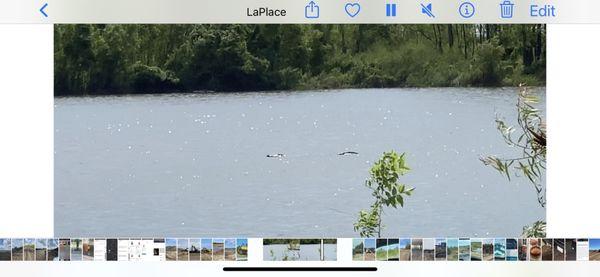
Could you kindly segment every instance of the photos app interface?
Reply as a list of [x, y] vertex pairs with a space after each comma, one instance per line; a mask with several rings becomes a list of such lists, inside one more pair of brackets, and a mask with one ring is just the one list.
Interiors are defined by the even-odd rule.
[[[6, 38], [2, 51], [3, 125], [10, 126], [3, 152], [6, 224], [0, 224], [0, 261], [0, 271], [25, 275], [58, 270], [77, 261], [93, 261], [99, 276], [111, 271], [111, 261], [124, 261], [122, 274], [220, 274], [226, 272], [270, 271], [363, 272], [370, 274], [419, 274], [418, 261], [427, 261], [427, 274], [480, 275], [497, 270], [514, 276], [516, 267], [557, 277], [568, 271], [591, 276], [600, 269], [600, 227], [593, 202], [598, 191], [593, 185], [595, 123], [593, 76], [600, 17], [585, 11], [600, 7], [590, 1], [257, 1], [107, 1], [101, 2], [64, 0], [35, 3], [13, 2], [0, 12], [0, 35]], [[24, 269], [17, 261], [46, 261]], [[473, 262], [505, 261], [473, 268]], [[83, 268], [74, 268], [69, 274], [81, 274]]]

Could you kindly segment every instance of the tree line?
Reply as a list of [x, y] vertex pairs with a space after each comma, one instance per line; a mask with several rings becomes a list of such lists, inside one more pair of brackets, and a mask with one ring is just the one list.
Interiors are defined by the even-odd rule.
[[499, 25], [483, 24], [455, 25], [208, 25], [78, 25], [54, 25], [55, 95], [85, 95], [207, 91], [246, 91], [269, 90], [445, 86], [509, 86], [524, 83], [531, 85], [545, 85], [546, 25]]

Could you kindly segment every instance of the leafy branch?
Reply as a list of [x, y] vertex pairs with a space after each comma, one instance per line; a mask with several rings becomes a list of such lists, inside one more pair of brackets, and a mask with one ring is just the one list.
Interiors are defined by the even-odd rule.
[[390, 207], [397, 208], [399, 204], [402, 208], [404, 204], [404, 196], [410, 196], [415, 188], [410, 188], [399, 182], [399, 178], [405, 174], [411, 169], [407, 167], [405, 160], [405, 154], [398, 155], [395, 151], [383, 153], [383, 157], [378, 160], [370, 170], [370, 179], [366, 180], [365, 185], [372, 190], [374, 201], [369, 210], [360, 210], [358, 220], [354, 225], [354, 230], [358, 232], [361, 237], [372, 237], [375, 235], [380, 238], [383, 227], [382, 222], [383, 207]]
[[535, 105], [539, 103], [539, 97], [529, 91], [527, 87], [521, 85], [517, 105], [517, 109], [518, 115], [516, 128], [507, 124], [504, 119], [497, 117], [496, 120], [497, 128], [508, 146], [519, 149], [521, 153], [519, 157], [513, 158], [501, 158], [494, 156], [490, 156], [479, 158], [484, 164], [492, 167], [505, 176], [510, 180], [512, 175], [517, 175], [521, 174], [527, 178], [536, 190], [538, 202], [544, 208], [546, 204], [545, 187], [542, 180], [546, 169], [546, 126], [545, 121]]
[[546, 222], [544, 221], [536, 221], [530, 226], [524, 226], [523, 229], [522, 233], [522, 237], [527, 238], [539, 238], [546, 237]]

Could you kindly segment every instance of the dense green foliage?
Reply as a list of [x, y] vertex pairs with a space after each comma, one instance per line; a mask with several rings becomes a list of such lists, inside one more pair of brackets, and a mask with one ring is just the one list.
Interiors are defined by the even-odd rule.
[[523, 82], [533, 85], [545, 84], [545, 25], [56, 25], [55, 30], [55, 95], [107, 94], [205, 90], [218, 91], [232, 91], [384, 87], [445, 86], [490, 86], [513, 85]]
[[357, 222], [354, 225], [354, 230], [358, 232], [361, 237], [371, 237], [375, 236], [380, 237], [383, 228], [382, 221], [383, 208], [388, 207], [397, 208], [398, 205], [404, 207], [404, 196], [410, 196], [415, 188], [410, 188], [400, 182], [399, 178], [405, 174], [411, 169], [406, 166], [404, 153], [400, 155], [393, 151], [383, 153], [385, 154], [376, 162], [370, 170], [370, 178], [364, 183], [372, 192], [372, 196], [374, 201], [369, 210], [360, 210]]

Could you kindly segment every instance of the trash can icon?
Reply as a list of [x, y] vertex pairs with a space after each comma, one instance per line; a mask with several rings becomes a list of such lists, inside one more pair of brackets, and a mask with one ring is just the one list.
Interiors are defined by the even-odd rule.
[[501, 13], [501, 18], [511, 18], [513, 17], [513, 13], [514, 3], [508, 0], [504, 1], [505, 2], [500, 3]]

